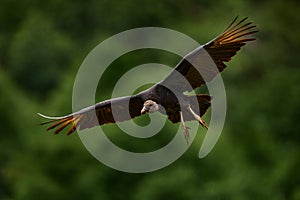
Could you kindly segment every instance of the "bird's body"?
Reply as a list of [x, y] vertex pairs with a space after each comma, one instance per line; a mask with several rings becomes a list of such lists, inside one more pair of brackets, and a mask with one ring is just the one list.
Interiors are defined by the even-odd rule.
[[[239, 49], [249, 41], [254, 40], [254, 38], [243, 37], [258, 31], [252, 29], [256, 27], [250, 22], [244, 23], [247, 17], [236, 23], [237, 17], [224, 32], [213, 40], [204, 45], [197, 48], [187, 55], [180, 61], [172, 72], [164, 79], [150, 88], [135, 95], [131, 96], [122, 97], [104, 101], [83, 109], [79, 111], [63, 117], [49, 117], [42, 115], [41, 116], [51, 120], [42, 124], [54, 123], [47, 130], [57, 128], [54, 133], [58, 133], [71, 124], [68, 134], [70, 134], [76, 130], [76, 128], [83, 129], [90, 128], [99, 125], [118, 122], [125, 121], [149, 112], [153, 112], [157, 111], [167, 115], [169, 120], [175, 123], [181, 122], [184, 130], [185, 136], [188, 142], [188, 129], [185, 125], [184, 121], [197, 120], [203, 127], [207, 128], [206, 124], [201, 118], [205, 113], [211, 104], [211, 96], [203, 94], [192, 96], [188, 96], [183, 93], [186, 91], [191, 91], [205, 84], [211, 80], [227, 66], [223, 63], [230, 61]], [[209, 59], [214, 64], [214, 68], [205, 63], [205, 59]]]

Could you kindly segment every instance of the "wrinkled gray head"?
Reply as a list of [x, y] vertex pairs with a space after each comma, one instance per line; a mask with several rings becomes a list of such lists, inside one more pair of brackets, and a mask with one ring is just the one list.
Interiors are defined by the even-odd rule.
[[141, 114], [147, 113], [147, 112], [151, 113], [156, 112], [159, 108], [158, 104], [154, 101], [150, 100], [148, 100], [144, 102], [144, 105], [142, 111], [141, 109]]

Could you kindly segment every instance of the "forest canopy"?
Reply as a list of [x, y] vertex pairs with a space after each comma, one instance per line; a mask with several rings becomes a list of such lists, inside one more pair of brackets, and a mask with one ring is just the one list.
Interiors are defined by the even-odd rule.
[[[80, 198], [93, 199], [178, 199], [300, 199], [299, 146], [300, 90], [298, 83], [300, 76], [299, 62], [300, 30], [299, 2], [291, 0], [287, 1], [274, 0], [248, 1], [233, 0], [229, 1], [188, 0], [170, 1], [136, 1], [132, 0], [114, 1], [101, 0], [75, 1], [2, 0], [0, 8], [0, 108], [1, 112], [0, 159], [1, 166], [0, 177], [0, 199], [76, 199]], [[42, 120], [35, 114], [39, 112], [51, 115], [64, 115], [72, 112], [72, 89], [77, 71], [85, 57], [94, 47], [107, 38], [122, 31], [139, 27], [163, 27], [180, 31], [203, 44], [220, 34], [238, 13], [242, 17], [246, 16], [258, 26], [259, 33], [255, 35], [257, 40], [245, 46], [231, 62], [222, 74], [227, 94], [227, 116], [223, 132], [213, 151], [204, 159], [198, 159], [198, 152], [205, 133], [204, 129], [199, 129], [196, 139], [184, 155], [168, 167], [155, 172], [143, 174], [132, 174], [116, 171], [102, 164], [88, 153], [76, 133], [70, 136], [52, 134], [38, 125]], [[114, 63], [101, 81], [104, 86], [97, 94], [97, 99], [102, 100], [110, 97], [111, 91], [118, 77], [136, 65], [151, 62], [162, 63], [174, 67], [180, 58], [161, 51], [145, 50], [123, 56]], [[165, 129], [164, 133], [146, 140], [130, 138], [124, 134], [120, 134], [114, 127], [105, 127], [108, 137], [117, 144], [125, 148], [143, 151], [152, 150], [166, 144], [174, 136], [172, 127], [169, 123]]]

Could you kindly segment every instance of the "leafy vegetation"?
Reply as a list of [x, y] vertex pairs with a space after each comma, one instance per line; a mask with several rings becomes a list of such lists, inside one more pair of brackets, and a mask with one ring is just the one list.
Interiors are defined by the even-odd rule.
[[[1, 112], [0, 141], [0, 199], [138, 199], [237, 199], [270, 199], [274, 200], [291, 199], [300, 199], [300, 175], [299, 171], [300, 89], [299, 84], [300, 72], [298, 59], [300, 42], [300, 27], [299, 2], [294, 0], [283, 1], [279, 0], [249, 1], [229, 0], [225, 1], [217, 0], [141, 1], [127, 0], [123, 1], [91, 0], [86, 1], [54, 0], [45, 1], [31, 0], [16, 1], [2, 0], [0, 8], [0, 108]], [[198, 159], [197, 155], [205, 130], [200, 129], [195, 141], [185, 154], [170, 166], [155, 172], [143, 174], [129, 174], [111, 169], [100, 163], [87, 152], [76, 134], [70, 136], [54, 135], [38, 125], [42, 120], [35, 113], [42, 112], [51, 115], [68, 114], [71, 110], [72, 86], [78, 69], [85, 56], [100, 42], [118, 32], [137, 27], [152, 26], [171, 28], [189, 35], [201, 43], [205, 43], [220, 33], [237, 14], [248, 17], [258, 25], [260, 32], [256, 34], [257, 40], [242, 49], [222, 74], [228, 98], [227, 117], [223, 132], [213, 151], [205, 159]], [[96, 97], [100, 99], [108, 98], [116, 80], [109, 78], [121, 76], [119, 65], [125, 66], [121, 71], [123, 72], [138, 64], [150, 62], [159, 62], [173, 66], [179, 59], [169, 54], [151, 51], [137, 52], [138, 57], [132, 53], [114, 62], [102, 81], [105, 85]], [[105, 128], [112, 140], [121, 146], [138, 151], [152, 150], [161, 147], [173, 138], [174, 126], [167, 125], [163, 133], [148, 139], [135, 139], [123, 135], [112, 125]]]

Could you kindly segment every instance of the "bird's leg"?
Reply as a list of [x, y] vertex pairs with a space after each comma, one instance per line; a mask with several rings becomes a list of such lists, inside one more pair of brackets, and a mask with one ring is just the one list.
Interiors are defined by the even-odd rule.
[[188, 129], [190, 129], [190, 128], [186, 126], [184, 121], [182, 112], [180, 110], [180, 117], [183, 130], [184, 136], [186, 140], [187, 144], [189, 144], [189, 133]]
[[201, 119], [201, 117], [195, 113], [192, 109], [188, 103], [187, 109], [188, 107], [188, 109], [195, 118], [204, 128], [208, 129], [208, 127], [205, 121]]

